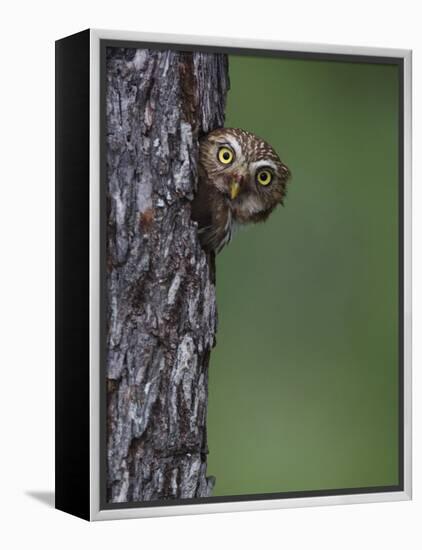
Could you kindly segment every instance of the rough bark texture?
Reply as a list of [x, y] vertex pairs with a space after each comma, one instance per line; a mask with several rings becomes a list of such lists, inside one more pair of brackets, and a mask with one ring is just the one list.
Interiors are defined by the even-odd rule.
[[214, 479], [206, 476], [206, 426], [208, 367], [210, 351], [214, 344], [216, 328], [216, 311], [213, 258], [206, 255], [199, 244], [196, 227], [190, 217], [190, 205], [197, 182], [198, 136], [224, 124], [224, 112], [228, 80], [226, 55], [110, 48], [107, 54], [107, 330], [107, 496], [109, 503], [210, 496]]

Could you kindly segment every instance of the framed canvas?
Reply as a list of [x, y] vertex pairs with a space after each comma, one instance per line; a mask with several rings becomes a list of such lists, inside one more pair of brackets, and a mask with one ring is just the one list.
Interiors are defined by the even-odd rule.
[[411, 497], [411, 51], [138, 33], [90, 29], [56, 42], [56, 508], [90, 520], [403, 500]]

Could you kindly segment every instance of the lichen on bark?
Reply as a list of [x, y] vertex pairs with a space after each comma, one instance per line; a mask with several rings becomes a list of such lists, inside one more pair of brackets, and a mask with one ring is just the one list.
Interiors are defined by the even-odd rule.
[[206, 473], [206, 419], [208, 395], [208, 369], [210, 353], [215, 341], [217, 319], [213, 259], [201, 249], [195, 224], [190, 218], [190, 204], [197, 186], [198, 137], [223, 125], [228, 81], [227, 57], [223, 54], [144, 49], [108, 48], [106, 66], [106, 138], [107, 251], [106, 302], [107, 440], [107, 502], [129, 502], [164, 499], [205, 497], [211, 494], [214, 479]]

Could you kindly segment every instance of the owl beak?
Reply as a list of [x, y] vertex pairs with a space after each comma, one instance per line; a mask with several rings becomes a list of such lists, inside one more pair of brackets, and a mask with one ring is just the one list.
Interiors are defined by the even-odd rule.
[[240, 189], [240, 185], [238, 181], [234, 180], [233, 179], [230, 185], [230, 196], [231, 200], [233, 200], [238, 196]]

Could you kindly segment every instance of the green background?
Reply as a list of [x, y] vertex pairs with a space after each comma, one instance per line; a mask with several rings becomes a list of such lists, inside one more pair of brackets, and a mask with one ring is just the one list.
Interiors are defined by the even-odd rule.
[[230, 80], [226, 125], [251, 130], [271, 143], [292, 172], [285, 208], [279, 207], [266, 223], [243, 230], [217, 258], [217, 288], [219, 315], [218, 341], [211, 358], [208, 421], [208, 472], [217, 478], [213, 496], [390, 485], [398, 484], [398, 66], [322, 61], [230, 56]]

